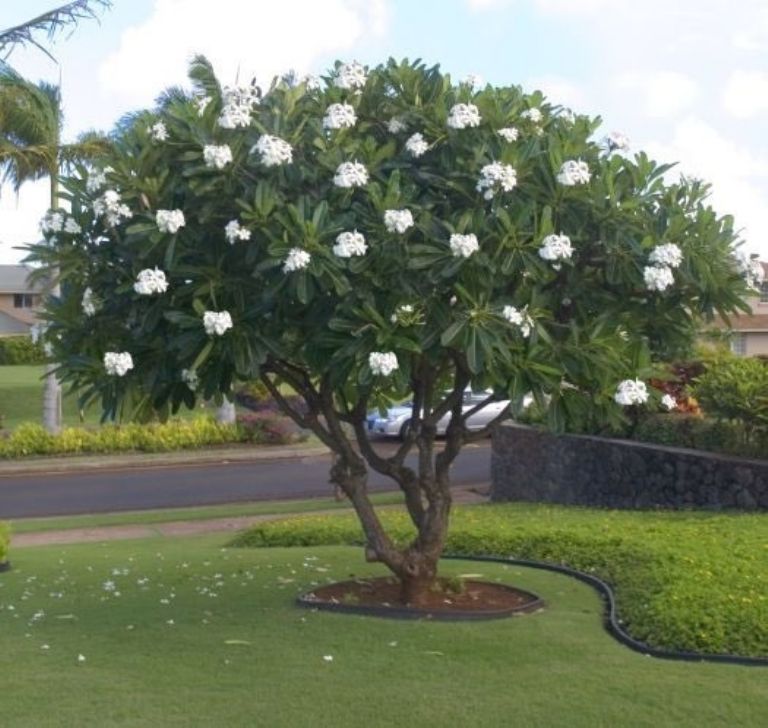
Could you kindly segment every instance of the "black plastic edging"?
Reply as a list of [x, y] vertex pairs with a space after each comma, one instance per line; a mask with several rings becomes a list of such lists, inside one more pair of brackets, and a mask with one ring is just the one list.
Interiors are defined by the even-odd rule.
[[8, 561], [4, 561], [6, 562], [0, 562], [0, 572], [3, 572], [11, 569], [11, 563]]
[[605, 607], [603, 618], [603, 624], [608, 633], [625, 646], [644, 655], [664, 659], [694, 662], [708, 662], [768, 667], [768, 658], [742, 656], [727, 654], [710, 654], [659, 649], [634, 638], [624, 630], [618, 621], [615, 596], [611, 587], [598, 577], [566, 566], [540, 561], [492, 556], [472, 556], [452, 554], [441, 557], [447, 560], [461, 560], [473, 562], [489, 562], [516, 565], [554, 572], [572, 577], [593, 587], [603, 599]]

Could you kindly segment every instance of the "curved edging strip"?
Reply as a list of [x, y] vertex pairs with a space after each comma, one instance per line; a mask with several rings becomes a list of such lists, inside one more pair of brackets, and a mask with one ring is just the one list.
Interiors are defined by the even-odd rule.
[[473, 562], [489, 562], [516, 565], [549, 571], [570, 576], [591, 586], [600, 594], [605, 604], [603, 623], [608, 633], [625, 646], [644, 655], [664, 659], [697, 662], [708, 662], [768, 667], [768, 658], [742, 656], [727, 654], [709, 654], [685, 651], [666, 650], [657, 648], [636, 639], [626, 632], [618, 621], [615, 596], [611, 587], [605, 582], [596, 576], [561, 565], [533, 560], [491, 556], [473, 556], [452, 554], [441, 557], [450, 560], [461, 560]]

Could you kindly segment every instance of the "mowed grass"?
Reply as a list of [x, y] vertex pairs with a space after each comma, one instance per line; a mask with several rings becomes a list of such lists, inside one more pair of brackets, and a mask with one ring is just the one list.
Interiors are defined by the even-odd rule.
[[[41, 423], [42, 419], [43, 385], [44, 366], [15, 365], [13, 366], [0, 366], [0, 420], [3, 430], [10, 431], [23, 422]], [[78, 407], [77, 396], [64, 394], [62, 405], [63, 424], [67, 426], [86, 425], [94, 426], [100, 423], [101, 411], [97, 403], [81, 413]], [[181, 408], [175, 417], [188, 418], [205, 411], [214, 412], [214, 407], [203, 407], [193, 411]]]
[[507, 566], [461, 562], [445, 563], [445, 573], [475, 573], [532, 590], [545, 598], [548, 606], [542, 613], [484, 623], [409, 622], [301, 611], [292, 604], [296, 594], [320, 582], [383, 572], [363, 562], [361, 550], [344, 546], [223, 550], [221, 537], [208, 537], [21, 549], [13, 551], [14, 570], [0, 575], [0, 666], [3, 676], [2, 724], [10, 726], [250, 726], [306, 728], [410, 725], [455, 727], [520, 725], [528, 728], [670, 726], [765, 726], [768, 722], [768, 672], [759, 668], [661, 661], [630, 652], [607, 636], [601, 626], [599, 600], [591, 589], [567, 577]]

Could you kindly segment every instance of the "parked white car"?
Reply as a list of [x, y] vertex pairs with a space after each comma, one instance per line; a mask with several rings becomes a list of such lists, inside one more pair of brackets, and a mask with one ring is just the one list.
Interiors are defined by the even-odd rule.
[[[393, 436], [404, 437], [410, 425], [412, 417], [412, 402], [408, 402], [390, 407], [383, 416], [377, 411], [369, 412], [367, 419], [368, 431]], [[503, 411], [509, 404], [509, 399], [491, 402], [467, 419], [467, 427], [471, 430], [480, 430]], [[463, 399], [463, 412], [468, 411], [486, 399], [492, 392], [484, 391], [479, 392], [465, 391]], [[442, 417], [437, 424], [437, 433], [442, 435], [446, 432], [450, 417], [450, 413]]]

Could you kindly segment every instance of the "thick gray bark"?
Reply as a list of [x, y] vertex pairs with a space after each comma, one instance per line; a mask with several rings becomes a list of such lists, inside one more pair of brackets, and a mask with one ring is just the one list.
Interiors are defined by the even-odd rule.
[[61, 431], [62, 423], [62, 393], [61, 386], [54, 372], [55, 364], [47, 364], [45, 370], [45, 376], [43, 394], [43, 425], [48, 432], [52, 434], [57, 434]]
[[234, 424], [236, 420], [236, 411], [234, 402], [224, 397], [223, 403], [216, 409], [216, 421], [222, 424]]

